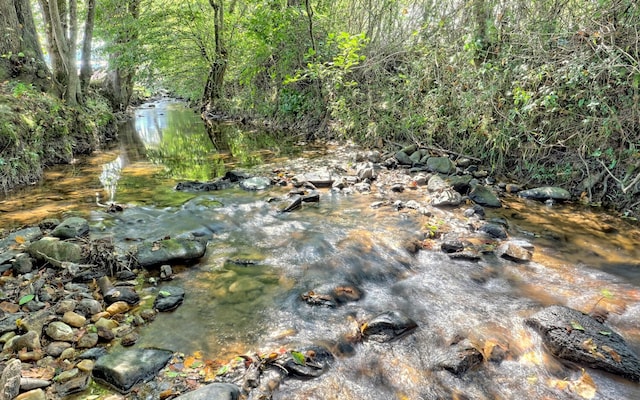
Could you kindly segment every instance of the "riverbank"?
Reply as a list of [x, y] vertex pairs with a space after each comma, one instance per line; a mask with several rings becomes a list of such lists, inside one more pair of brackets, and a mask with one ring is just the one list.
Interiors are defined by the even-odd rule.
[[72, 162], [76, 156], [89, 154], [98, 148], [103, 147], [114, 140], [117, 135], [114, 117], [105, 99], [95, 94], [86, 99], [86, 105], [82, 108], [68, 107], [58, 98], [42, 92], [25, 83], [14, 81], [0, 83], [0, 192], [5, 194], [18, 187], [38, 182], [42, 177], [44, 168], [57, 164], [67, 164]]

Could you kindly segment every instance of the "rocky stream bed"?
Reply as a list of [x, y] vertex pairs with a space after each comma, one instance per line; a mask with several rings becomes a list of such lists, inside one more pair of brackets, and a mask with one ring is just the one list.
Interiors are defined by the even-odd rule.
[[[397, 399], [504, 398], [488, 390], [485, 383], [474, 384], [474, 372], [523, 359], [527, 353], [505, 340], [481, 340], [471, 332], [443, 336], [412, 314], [411, 307], [385, 309], [375, 313], [354, 313], [336, 337], [294, 346], [283, 340], [282, 345], [243, 354], [229, 360], [210, 359], [203, 353], [184, 354], [162, 349], [136, 347], [142, 327], [152, 327], [157, 314], [171, 312], [179, 308], [190, 291], [171, 283], [177, 269], [186, 272], [205, 255], [218, 229], [204, 221], [200, 230], [132, 238], [114, 238], [85, 218], [73, 217], [62, 220], [46, 219], [38, 225], [15, 230], [0, 241], [0, 343], [2, 347], [0, 399], [58, 399], [62, 398], [123, 399], [270, 399], [287, 398], [281, 387], [293, 381], [306, 382], [319, 379], [332, 368], [365, 349], [382, 354], [409, 351], [403, 345], [435, 347], [424, 350], [439, 355], [411, 368], [435, 376], [440, 386], [414, 384], [415, 391], [398, 391]], [[443, 253], [451, 262], [463, 261], [484, 267], [469, 270], [470, 279], [481, 285], [495, 277], [494, 264], [509, 263], [516, 268], [528, 268], [537, 248], [521, 234], [515, 236], [508, 218], [487, 216], [487, 211], [502, 208], [505, 196], [516, 196], [547, 203], [548, 207], [561, 207], [573, 197], [565, 188], [522, 188], [517, 184], [497, 181], [474, 159], [445, 156], [411, 145], [388, 157], [376, 152], [343, 147], [317, 160], [312, 168], [287, 164], [266, 166], [251, 172], [233, 171], [213, 182], [179, 182], [175, 190], [202, 193], [237, 188], [256, 193], [274, 188], [274, 195], [263, 203], [274, 215], [301, 212], [331, 196], [363, 196], [371, 208], [426, 222], [413, 237], [403, 238], [403, 257], [415, 257], [422, 252]], [[626, 393], [634, 393], [640, 380], [639, 342], [630, 346], [608, 321], [609, 314], [615, 313], [615, 323], [640, 330], [638, 316], [608, 300], [609, 294], [604, 292], [601, 301], [573, 309], [564, 304], [539, 305], [521, 316], [518, 329], [528, 331], [544, 344], [547, 352], [564, 365], [571, 374], [535, 387], [535, 398], [612, 398], [600, 392], [587, 371], [604, 371], [627, 381]], [[364, 296], [374, 297], [355, 279], [320, 284], [297, 294], [298, 305], [326, 311], [356, 306]], [[113, 204], [96, 205], [101, 212], [123, 215], [129, 205]], [[228, 262], [251, 269], [255, 260], [239, 258]], [[411, 337], [418, 333], [435, 338], [424, 345]], [[341, 397], [339, 388], [333, 388], [333, 398], [358, 398], [356, 393]], [[297, 398], [315, 398], [302, 387]], [[400, 280], [412, 275], [409, 269], [397, 272]], [[390, 398], [382, 392], [369, 398]], [[637, 310], [640, 298], [630, 305]]]

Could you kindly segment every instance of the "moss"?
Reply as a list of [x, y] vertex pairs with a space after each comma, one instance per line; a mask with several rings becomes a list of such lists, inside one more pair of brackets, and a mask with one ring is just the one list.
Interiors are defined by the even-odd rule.
[[70, 108], [57, 98], [37, 90], [31, 85], [15, 81], [0, 83], [0, 191], [5, 193], [12, 189], [41, 179], [44, 166], [70, 162], [75, 155], [88, 154], [114, 136], [114, 119], [105, 100], [98, 97], [88, 98], [86, 108]]

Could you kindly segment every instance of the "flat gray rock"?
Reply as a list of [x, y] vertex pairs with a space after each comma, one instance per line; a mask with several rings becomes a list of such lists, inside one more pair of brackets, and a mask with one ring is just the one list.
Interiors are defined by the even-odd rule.
[[191, 392], [179, 396], [174, 400], [236, 400], [239, 398], [240, 392], [239, 388], [235, 385], [227, 383], [214, 383]]
[[551, 306], [542, 310], [526, 320], [527, 325], [531, 326], [540, 334], [545, 345], [554, 356], [590, 367], [616, 374], [637, 382], [640, 381], [640, 358], [631, 350], [622, 337], [606, 325], [576, 310], [561, 306]]
[[153, 242], [145, 242], [138, 247], [136, 258], [139, 264], [143, 267], [148, 267], [157, 265], [168, 264], [180, 261], [188, 261], [201, 258], [205, 254], [206, 248], [206, 243], [197, 239], [183, 238], [173, 238], [171, 239], [166, 239]]
[[69, 239], [79, 237], [86, 235], [89, 231], [89, 227], [88, 222], [84, 218], [76, 217], [71, 217], [64, 220], [51, 232], [51, 236], [57, 237], [61, 239]]
[[167, 350], [153, 349], [131, 349], [101, 357], [97, 360], [92, 372], [95, 379], [99, 381], [107, 384], [122, 393], [128, 393], [136, 384], [148, 381], [155, 377], [159, 371], [163, 368], [171, 358], [173, 353]]
[[48, 262], [60, 268], [62, 262], [80, 263], [83, 259], [81, 246], [74, 243], [67, 242], [56, 239], [48, 238], [43, 238], [29, 245], [27, 252], [35, 259], [44, 262]]

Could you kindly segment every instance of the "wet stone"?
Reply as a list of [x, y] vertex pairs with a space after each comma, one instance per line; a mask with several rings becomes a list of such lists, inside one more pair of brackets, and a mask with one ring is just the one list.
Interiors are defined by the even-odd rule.
[[182, 395], [175, 398], [175, 400], [238, 400], [241, 392], [237, 386], [229, 383], [213, 383]]
[[462, 342], [455, 344], [451, 347], [443, 358], [438, 364], [438, 367], [448, 371], [456, 375], [461, 375], [483, 362], [483, 356], [480, 351], [473, 347], [468, 340], [463, 340]]
[[414, 162], [407, 153], [403, 151], [400, 151], [395, 154], [395, 159], [397, 160], [399, 164], [404, 165], [413, 166]]
[[121, 345], [125, 347], [129, 347], [134, 345], [139, 339], [139, 335], [135, 332], [131, 332], [122, 337], [121, 341]]
[[576, 310], [561, 306], [550, 306], [540, 311], [527, 319], [526, 323], [537, 331], [541, 336], [546, 347], [554, 356], [593, 368], [599, 369], [622, 376], [636, 382], [640, 382], [640, 359], [626, 343], [623, 338], [609, 327], [593, 318]]
[[153, 304], [153, 308], [161, 312], [171, 311], [177, 308], [183, 302], [185, 295], [185, 290], [179, 287], [175, 286], [162, 286]]
[[302, 203], [302, 196], [298, 195], [295, 195], [292, 199], [287, 202], [279, 211], [284, 213], [293, 211], [301, 207]]
[[365, 339], [380, 342], [388, 342], [403, 337], [411, 332], [418, 327], [415, 321], [398, 311], [387, 311], [376, 316], [361, 326], [361, 330], [362, 334]]
[[126, 286], [116, 286], [113, 290], [104, 295], [104, 302], [110, 305], [117, 302], [124, 302], [130, 305], [134, 305], [138, 303], [140, 299], [139, 295], [136, 292], [133, 288]]
[[89, 233], [89, 226], [87, 220], [83, 218], [77, 217], [71, 217], [62, 221], [50, 234], [51, 236], [60, 238], [61, 239], [70, 239], [83, 236]]
[[146, 242], [140, 245], [135, 256], [139, 264], [143, 267], [148, 267], [157, 265], [168, 264], [180, 261], [189, 261], [201, 258], [204, 254], [206, 250], [206, 242], [197, 239], [181, 238], [173, 238], [151, 242]]
[[447, 189], [432, 195], [431, 205], [435, 207], [454, 207], [460, 205], [462, 201], [462, 197], [459, 193], [452, 189]]
[[250, 191], [254, 191], [263, 190], [269, 187], [272, 183], [270, 178], [264, 177], [252, 177], [240, 181], [239, 186], [244, 190]]
[[300, 363], [300, 360], [297, 360], [292, 357], [284, 363], [284, 367], [288, 372], [290, 376], [301, 378], [313, 378], [321, 376], [330, 366], [334, 359], [333, 354], [325, 348], [320, 346], [311, 346], [299, 350], [298, 352], [304, 356], [304, 363]]
[[452, 241], [447, 241], [442, 243], [441, 246], [441, 250], [446, 253], [453, 253], [462, 251], [464, 249], [464, 245], [461, 241], [457, 240], [450, 240]]
[[506, 229], [503, 225], [495, 223], [487, 223], [480, 227], [480, 231], [484, 233], [493, 238], [500, 239], [507, 239], [507, 233]]
[[165, 264], [160, 267], [160, 276], [161, 280], [169, 280], [173, 279], [173, 272], [171, 266], [167, 264]]
[[533, 255], [533, 246], [526, 242], [520, 241], [510, 241], [500, 245], [496, 251], [496, 255], [503, 258], [511, 260], [517, 262], [527, 262], [531, 260]]
[[526, 198], [542, 201], [549, 200], [567, 201], [571, 199], [570, 193], [565, 189], [558, 187], [540, 187], [522, 191], [519, 192], [519, 196]]
[[92, 373], [95, 379], [105, 383], [113, 387], [121, 393], [128, 393], [136, 384], [147, 381], [155, 377], [158, 372], [165, 366], [172, 356], [172, 351], [156, 349], [132, 349], [112, 354], [99, 358], [95, 365]]

